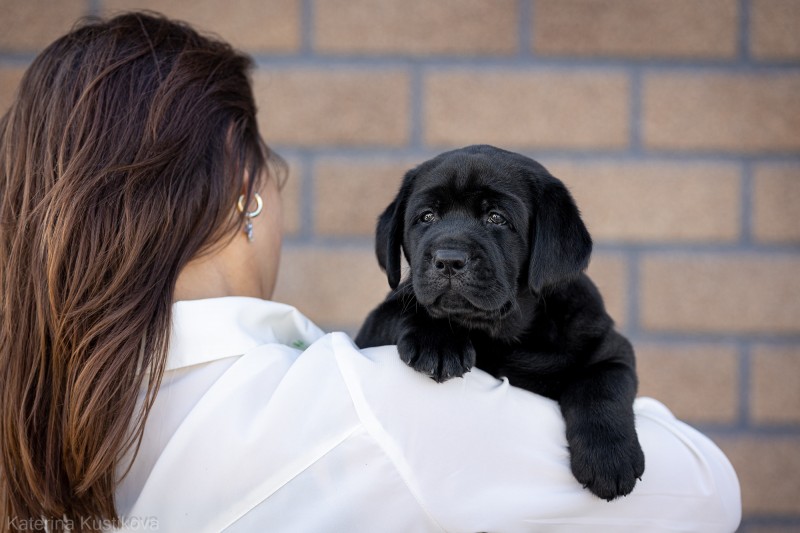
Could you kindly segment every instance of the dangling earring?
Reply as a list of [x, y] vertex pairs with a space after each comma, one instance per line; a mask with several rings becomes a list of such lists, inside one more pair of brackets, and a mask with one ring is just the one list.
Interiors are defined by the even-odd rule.
[[254, 211], [250, 212], [245, 211], [245, 195], [240, 195], [237, 204], [237, 208], [239, 212], [244, 214], [246, 220], [245, 221], [244, 232], [251, 243], [254, 240], [253, 231], [252, 219], [258, 216], [261, 212], [263, 207], [263, 203], [262, 199], [258, 193], [254, 193], [254, 197], [256, 201], [256, 208]]

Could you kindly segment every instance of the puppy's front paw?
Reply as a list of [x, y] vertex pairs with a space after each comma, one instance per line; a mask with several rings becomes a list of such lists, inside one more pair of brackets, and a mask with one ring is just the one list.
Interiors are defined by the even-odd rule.
[[431, 377], [439, 383], [455, 377], [459, 377], [471, 370], [476, 360], [476, 352], [469, 338], [452, 334], [448, 335], [433, 331], [423, 331], [419, 329], [409, 331], [399, 339], [398, 348], [401, 359], [407, 364], [416, 370]]
[[644, 471], [645, 461], [643, 452], [636, 437], [623, 439], [615, 438], [609, 432], [605, 436], [593, 435], [591, 439], [575, 439], [580, 442], [570, 443], [571, 461], [571, 468], [576, 479], [597, 496], [609, 501], [632, 492], [637, 480], [641, 478]]

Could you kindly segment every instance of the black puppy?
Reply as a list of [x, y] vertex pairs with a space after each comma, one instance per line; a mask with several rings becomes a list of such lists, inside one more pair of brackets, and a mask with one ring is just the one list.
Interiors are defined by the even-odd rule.
[[[369, 316], [355, 339], [359, 347], [397, 344], [400, 355], [408, 365], [440, 382], [463, 375], [475, 366], [518, 386], [558, 401], [565, 420], [572, 470], [577, 480], [606, 501], [630, 493], [644, 469], [644, 457], [636, 435], [632, 405], [637, 387], [633, 349], [628, 341], [615, 331], [597, 289], [583, 271], [588, 265], [592, 242], [571, 196], [563, 184], [536, 162], [518, 154], [484, 145], [446, 152], [406, 173], [397, 197], [379, 217], [375, 252], [393, 290]], [[401, 284], [401, 249], [411, 269], [408, 276]]]

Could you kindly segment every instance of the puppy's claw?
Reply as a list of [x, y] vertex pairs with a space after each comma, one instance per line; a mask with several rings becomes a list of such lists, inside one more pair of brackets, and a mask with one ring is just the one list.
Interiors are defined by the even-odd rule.
[[436, 376], [432, 376], [434, 380], [440, 383], [444, 382], [452, 378], [457, 377], [461, 377], [465, 374], [471, 371], [471, 368], [467, 368], [461, 372], [451, 372], [443, 371], [439, 372]]

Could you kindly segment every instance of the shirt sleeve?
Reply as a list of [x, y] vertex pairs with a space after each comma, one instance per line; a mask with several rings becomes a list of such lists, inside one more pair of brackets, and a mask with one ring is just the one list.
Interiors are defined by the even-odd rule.
[[727, 458], [708, 438], [675, 418], [664, 405], [650, 398], [638, 399], [634, 405], [637, 431], [646, 459], [645, 473], [631, 494], [608, 503], [594, 496], [574, 479], [570, 470], [564, 423], [557, 403], [508, 384], [476, 369], [463, 377], [439, 384], [403, 365], [393, 346], [358, 350], [346, 335], [334, 334], [333, 344], [338, 364], [361, 421], [384, 450], [422, 507], [444, 530], [469, 532], [482, 531], [604, 531], [627, 532], [672, 531], [735, 532], [741, 517], [740, 489], [736, 475]]

